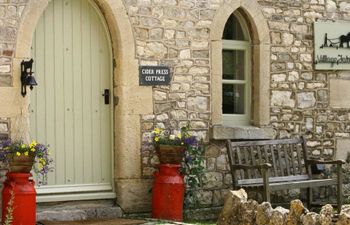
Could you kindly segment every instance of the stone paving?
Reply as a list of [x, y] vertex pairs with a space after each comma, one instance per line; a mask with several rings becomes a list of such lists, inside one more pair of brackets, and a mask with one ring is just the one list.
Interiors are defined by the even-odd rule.
[[157, 224], [166, 225], [191, 225], [186, 223], [181, 222], [163, 221], [151, 219], [132, 219], [116, 218], [118, 219], [108, 220], [104, 220], [74, 221], [46, 221], [38, 222], [37, 225], [82, 225], [80, 224], [89, 225], [159, 225]]

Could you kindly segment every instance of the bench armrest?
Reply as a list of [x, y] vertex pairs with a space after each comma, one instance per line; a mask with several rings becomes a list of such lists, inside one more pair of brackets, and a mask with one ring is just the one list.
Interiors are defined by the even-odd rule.
[[262, 164], [256, 165], [252, 165], [236, 164], [232, 165], [232, 168], [235, 169], [263, 169], [261, 168], [267, 169], [272, 167], [272, 165], [268, 163], [264, 163]]
[[340, 160], [327, 160], [325, 161], [321, 160], [317, 160], [311, 159], [313, 160], [307, 160], [307, 163], [314, 164], [344, 164], [345, 162], [346, 161]]

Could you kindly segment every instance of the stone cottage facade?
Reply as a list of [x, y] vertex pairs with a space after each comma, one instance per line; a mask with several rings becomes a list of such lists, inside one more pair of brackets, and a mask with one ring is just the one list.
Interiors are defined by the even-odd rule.
[[[224, 194], [231, 184], [224, 139], [246, 139], [285, 138], [305, 134], [313, 157], [346, 159], [350, 137], [349, 71], [314, 70], [314, 56], [313, 25], [315, 21], [350, 21], [350, 2], [346, 0], [191, 0], [94, 0], [85, 1], [73, 0], [0, 0], [0, 137], [27, 140], [33, 139], [31, 112], [32, 94], [22, 97], [20, 93], [20, 62], [32, 58], [40, 63], [33, 55], [34, 34], [43, 15], [47, 16], [51, 4], [62, 4], [63, 13], [72, 4], [90, 4], [101, 22], [105, 26], [107, 47], [111, 53], [111, 89], [111, 145], [108, 151], [112, 160], [109, 170], [111, 187], [105, 197], [115, 199], [118, 205], [127, 213], [150, 211], [150, 189], [152, 185], [152, 176], [158, 162], [153, 148], [149, 144], [149, 136], [155, 127], [174, 129], [189, 125], [192, 131], [208, 143], [205, 156], [206, 172], [203, 178], [203, 189], [198, 192], [203, 208], [222, 206]], [[139, 86], [139, 66], [160, 66], [168, 66], [171, 71], [171, 83], [164, 86]], [[244, 51], [243, 64], [248, 66], [243, 69], [249, 81], [240, 93], [241, 83], [226, 82], [223, 73], [230, 75], [230, 69], [223, 66], [231, 57], [238, 68], [241, 63], [239, 51]], [[237, 102], [249, 107], [242, 110], [247, 117], [230, 117], [224, 114], [243, 114], [234, 112], [223, 113], [223, 104], [230, 95], [237, 97], [244, 95], [246, 99]], [[232, 22], [240, 24], [235, 26], [243, 36], [231, 39], [223, 37], [225, 27]], [[82, 197], [68, 197], [73, 200], [98, 199], [93, 193], [98, 189], [92, 189]], [[47, 197], [45, 201], [59, 201], [54, 192], [49, 194], [42, 187]], [[76, 105], [66, 100], [67, 111], [76, 111]], [[67, 179], [61, 185], [71, 184], [67, 174], [76, 168], [65, 168]], [[48, 83], [39, 83], [40, 89], [49, 90]], [[236, 56], [227, 56], [222, 53], [226, 50], [235, 52]], [[226, 90], [225, 84], [233, 85], [236, 89]], [[42, 59], [49, 60], [52, 55], [46, 55]], [[76, 58], [68, 55], [72, 61]], [[90, 78], [83, 78], [83, 83]], [[62, 137], [69, 138], [69, 134]]]

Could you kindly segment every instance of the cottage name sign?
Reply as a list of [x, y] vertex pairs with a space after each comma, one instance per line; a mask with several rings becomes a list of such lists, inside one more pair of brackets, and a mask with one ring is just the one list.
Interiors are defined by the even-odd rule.
[[139, 76], [140, 74], [139, 81], [140, 85], [144, 86], [153, 85], [169, 85], [170, 81], [170, 68], [165, 66], [140, 66], [139, 69]]
[[315, 56], [314, 61], [315, 65], [315, 69], [320, 70], [350, 70], [350, 22], [314, 22], [314, 30]]

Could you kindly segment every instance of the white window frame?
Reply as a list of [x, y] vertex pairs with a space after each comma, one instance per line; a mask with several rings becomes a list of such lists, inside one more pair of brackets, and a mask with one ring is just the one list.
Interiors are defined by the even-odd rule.
[[222, 114], [223, 118], [223, 124], [229, 126], [244, 126], [251, 125], [251, 60], [252, 62], [251, 53], [251, 43], [248, 29], [246, 24], [242, 16], [238, 12], [233, 13], [238, 20], [241, 26], [244, 36], [245, 41], [237, 40], [232, 40], [222, 39], [222, 50], [237, 50], [244, 51], [244, 63], [245, 61], [244, 70], [244, 80], [227, 80], [222, 78], [222, 82], [221, 89], [223, 84], [245, 84], [245, 93], [244, 103], [245, 107], [244, 110], [245, 114]]

